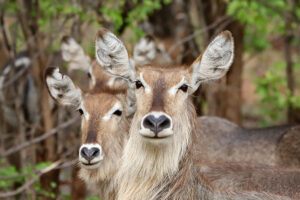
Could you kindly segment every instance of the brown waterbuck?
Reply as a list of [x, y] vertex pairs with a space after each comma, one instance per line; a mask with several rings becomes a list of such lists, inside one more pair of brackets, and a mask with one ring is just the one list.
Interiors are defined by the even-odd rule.
[[[285, 125], [265, 128], [251, 129], [244, 129], [233, 123], [217, 117], [208, 117], [206, 116], [197, 118], [197, 129], [202, 132], [196, 136], [200, 143], [197, 147], [202, 159], [212, 162], [217, 161], [225, 161], [244, 162], [264, 164], [281, 167], [300, 167], [300, 129], [296, 129], [291, 125]], [[151, 65], [171, 64], [174, 59], [170, 59], [164, 44], [150, 36], [146, 36], [139, 41], [135, 46], [134, 51], [134, 58], [139, 61], [138, 65], [152, 64]]]
[[221, 193], [214, 189], [200, 171], [201, 164], [197, 150], [197, 134], [196, 126], [197, 120], [195, 110], [189, 97], [199, 86], [201, 82], [220, 78], [228, 71], [233, 59], [233, 39], [230, 32], [226, 31], [218, 35], [209, 45], [203, 55], [198, 58], [190, 67], [167, 68], [148, 65], [142, 67], [138, 66], [132, 67], [129, 62], [129, 58], [125, 47], [119, 39], [111, 33], [105, 30], [100, 30], [96, 42], [96, 57], [100, 65], [106, 69], [108, 73], [124, 78], [128, 81], [130, 88], [135, 87], [136, 104], [137, 108], [133, 118], [129, 132], [130, 136], [123, 153], [121, 166], [117, 174], [118, 188], [118, 200], [132, 199], [136, 200], [147, 199], [285, 199], [282, 197], [267, 193], [250, 192], [236, 193]]
[[129, 127], [125, 114], [124, 103], [125, 101], [123, 97], [126, 91], [122, 90], [113, 90], [106, 87], [98, 88], [94, 88], [94, 90], [85, 92], [75, 86], [71, 79], [66, 75], [61, 74], [58, 68], [48, 68], [45, 74], [45, 79], [49, 92], [53, 99], [57, 101], [60, 105], [67, 106], [71, 106], [82, 115], [81, 124], [82, 144], [79, 151], [79, 162], [81, 167], [79, 175], [85, 182], [90, 189], [97, 192], [101, 199], [115, 199], [114, 181], [114, 177], [120, 164], [121, 156], [125, 140], [127, 139], [128, 127]]
[[[215, 117], [208, 117], [206, 116], [197, 118], [197, 129], [202, 132], [196, 136], [200, 143], [197, 147], [202, 159], [206, 159], [211, 162], [224, 160], [222, 161], [246, 162], [264, 164], [281, 167], [300, 167], [300, 129], [294, 129], [292, 125], [284, 125], [266, 128], [250, 129], [244, 129], [233, 123], [221, 118]], [[146, 36], [140, 40], [140, 42], [135, 45], [134, 52], [134, 56], [135, 60], [139, 60], [139, 65], [146, 64], [156, 65], [167, 64], [171, 64], [170, 60], [174, 60], [169, 58], [164, 45], [150, 36]]]

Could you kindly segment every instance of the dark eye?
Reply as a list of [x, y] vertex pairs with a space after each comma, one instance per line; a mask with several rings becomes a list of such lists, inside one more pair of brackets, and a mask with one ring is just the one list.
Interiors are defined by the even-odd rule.
[[188, 85], [184, 84], [180, 87], [178, 88], [184, 92], [187, 92], [188, 88]]
[[88, 72], [88, 78], [90, 78], [91, 80], [92, 76], [90, 72]]
[[117, 110], [112, 114], [119, 116], [121, 116], [122, 115], [122, 111], [121, 110]]
[[134, 83], [136, 84], [136, 88], [138, 89], [143, 86], [142, 82], [138, 80]]
[[80, 109], [82, 108], [78, 109], [79, 112], [82, 116], [83, 114], [84, 113], [82, 109]]

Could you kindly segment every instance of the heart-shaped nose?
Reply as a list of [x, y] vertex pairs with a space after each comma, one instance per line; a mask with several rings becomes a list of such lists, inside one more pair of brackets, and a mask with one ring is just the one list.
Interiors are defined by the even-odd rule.
[[171, 126], [171, 122], [169, 118], [164, 115], [160, 115], [159, 117], [155, 117], [154, 115], [150, 115], [143, 119], [143, 125], [144, 127], [149, 129], [154, 132], [156, 136], [161, 131], [170, 127]]
[[92, 161], [92, 160], [100, 155], [100, 149], [96, 147], [88, 148], [86, 147], [84, 147], [82, 148], [80, 153], [82, 157], [86, 159], [88, 162]]

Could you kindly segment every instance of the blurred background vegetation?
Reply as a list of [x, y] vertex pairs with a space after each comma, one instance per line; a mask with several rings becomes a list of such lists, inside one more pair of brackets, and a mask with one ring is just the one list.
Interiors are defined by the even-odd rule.
[[[0, 68], [1, 72], [0, 103], [0, 199], [98, 199], [86, 193], [83, 184], [76, 176], [77, 169], [76, 160], [80, 137], [77, 113], [58, 106], [49, 101], [48, 93], [43, 84], [43, 71], [50, 66], [57, 65], [67, 70], [60, 56], [61, 37], [68, 34], [81, 44], [87, 54], [94, 58], [94, 41], [97, 30], [103, 27], [111, 30], [121, 38], [131, 53], [134, 44], [143, 36], [150, 34], [163, 43], [170, 55], [180, 48], [180, 56], [175, 56], [173, 64], [189, 64], [198, 56], [213, 37], [223, 30], [231, 30], [235, 39], [235, 60], [227, 76], [221, 80], [204, 85], [198, 90], [193, 98], [199, 115], [213, 115], [229, 119], [243, 127], [250, 128], [300, 122], [300, 79], [296, 79], [300, 74], [300, 0], [294, 0], [137, 0], [0, 0]], [[5, 70], [9, 66], [15, 66], [14, 61], [26, 54], [30, 60], [29, 67], [13, 68], [9, 71]], [[79, 70], [75, 75], [79, 81], [86, 78]], [[31, 85], [35, 86], [33, 90], [29, 90]]]

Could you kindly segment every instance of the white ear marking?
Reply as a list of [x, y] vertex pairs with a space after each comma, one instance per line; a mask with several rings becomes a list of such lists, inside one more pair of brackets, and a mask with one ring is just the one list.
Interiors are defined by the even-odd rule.
[[76, 108], [74, 109], [78, 109], [81, 103], [82, 99], [82, 94], [80, 89], [75, 87], [75, 86], [70, 78], [66, 75], [64, 75], [60, 73], [58, 68], [48, 68], [46, 71], [45, 77], [49, 92], [52, 97], [53, 98], [61, 104], [65, 106], [72, 106]]
[[101, 66], [107, 70], [110, 74], [121, 77], [128, 80], [133, 80], [134, 74], [134, 66], [130, 60], [126, 49], [123, 43], [112, 33], [106, 30], [100, 30], [98, 33], [98, 37], [96, 40], [95, 45], [96, 59], [100, 65]]
[[225, 75], [231, 65], [233, 61], [234, 55], [234, 42], [230, 32], [229, 31], [225, 31], [220, 34], [210, 43], [205, 51], [202, 56], [201, 60], [197, 59], [192, 65], [193, 69], [192, 80], [191, 82], [193, 87], [194, 92], [199, 86], [201, 82], [209, 80], [218, 79]]

